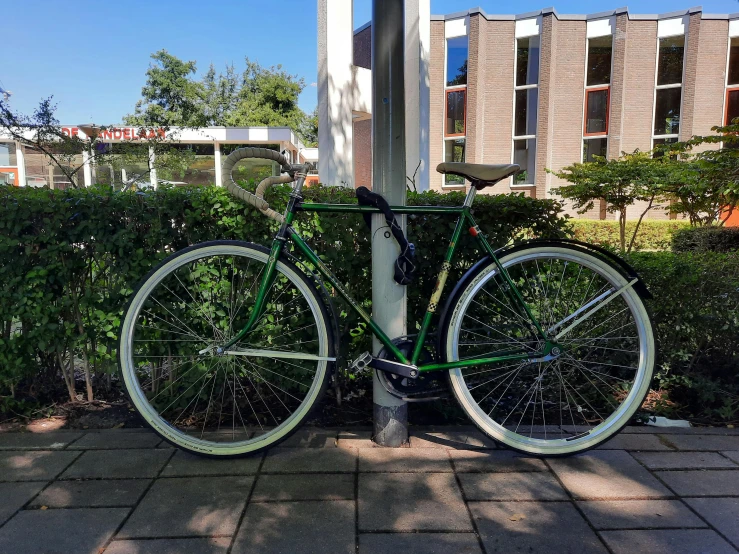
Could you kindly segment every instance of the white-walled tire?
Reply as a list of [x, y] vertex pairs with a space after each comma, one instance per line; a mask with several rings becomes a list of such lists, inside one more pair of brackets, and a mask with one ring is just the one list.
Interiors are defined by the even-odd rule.
[[[500, 260], [542, 326], [552, 338], [602, 302], [602, 308], [564, 334], [558, 342], [564, 347], [561, 355], [546, 361], [503, 362], [451, 370], [449, 376], [451, 389], [464, 411], [483, 432], [513, 449], [534, 455], [561, 456], [588, 450], [611, 438], [626, 425], [641, 405], [649, 390], [655, 358], [655, 341], [647, 310], [641, 298], [623, 275], [601, 257], [577, 248], [565, 246], [532, 246], [503, 256]], [[492, 261], [476, 271], [450, 302], [450, 313], [442, 330], [441, 347], [446, 360], [502, 356], [506, 351], [537, 350], [543, 345], [509, 297], [496, 265]]]
[[216, 241], [187, 248], [167, 258], [144, 278], [132, 296], [120, 329], [119, 361], [126, 392], [142, 418], [165, 440], [193, 453], [216, 457], [232, 457], [255, 453], [277, 444], [298, 428], [322, 396], [330, 376], [333, 339], [325, 306], [314, 286], [302, 272], [288, 261], [278, 261], [276, 275], [265, 309], [251, 332], [228, 351], [258, 351], [260, 355], [213, 355], [213, 348], [223, 344], [242, 328], [250, 315], [262, 272], [270, 256], [269, 250], [257, 245], [232, 241]]

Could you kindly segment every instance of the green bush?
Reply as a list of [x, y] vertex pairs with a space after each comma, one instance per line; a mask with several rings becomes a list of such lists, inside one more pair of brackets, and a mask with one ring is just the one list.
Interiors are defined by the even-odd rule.
[[[215, 239], [238, 239], [269, 245], [277, 225], [219, 188], [183, 187], [144, 193], [114, 193], [106, 188], [60, 191], [40, 189], [0, 187], [0, 355], [0, 411], [25, 409], [20, 404], [25, 396], [46, 400], [73, 392], [75, 376], [85, 375], [90, 388], [101, 392], [115, 370], [115, 347], [123, 306], [139, 280], [160, 259], [188, 245]], [[296, 227], [323, 257], [354, 296], [369, 306], [371, 290], [369, 233], [360, 214], [309, 214], [298, 215]], [[533, 235], [544, 237], [562, 236], [566, 226], [558, 202], [514, 196], [480, 196], [475, 205], [475, 216], [493, 244], [501, 244]], [[409, 290], [409, 329], [419, 320], [432, 291], [454, 224], [454, 217], [435, 215], [408, 217], [408, 237], [416, 243], [419, 261], [418, 281]], [[306, 201], [356, 203], [353, 190], [313, 186], [305, 191]], [[352, 312], [341, 318], [342, 344], [353, 344], [355, 349], [365, 348], [369, 341]], [[409, 204], [462, 204], [462, 194], [409, 194]], [[481, 256], [475, 249], [461, 252], [454, 270], [456, 277]], [[290, 187], [272, 189], [270, 199], [279, 210], [285, 205]]]
[[707, 226], [703, 227], [693, 227], [681, 229], [672, 236], [672, 250], [675, 252], [730, 252], [739, 250], [739, 228], [731, 227]]
[[676, 254], [668, 252], [645, 252], [631, 255], [629, 260], [645, 280], [654, 297], [650, 304], [658, 347], [658, 361], [653, 389], [657, 391], [651, 399], [656, 412], [671, 417], [679, 417], [701, 422], [736, 422], [739, 418], [739, 254], [699, 253]]
[[[672, 238], [677, 231], [689, 227], [689, 223], [684, 221], [668, 220], [643, 220], [636, 239], [634, 249], [639, 251], [650, 250], [670, 250]], [[578, 220], [570, 220], [575, 239], [585, 242], [607, 247], [615, 250], [619, 250], [619, 225], [617, 221], [609, 220], [590, 220], [580, 219]], [[626, 230], [626, 236], [631, 237], [636, 221], [627, 221]]]

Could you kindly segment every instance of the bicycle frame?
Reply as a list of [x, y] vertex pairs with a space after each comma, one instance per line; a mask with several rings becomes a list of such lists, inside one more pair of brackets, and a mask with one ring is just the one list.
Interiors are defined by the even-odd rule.
[[[268, 262], [260, 284], [254, 307], [246, 326], [221, 349], [227, 349], [246, 335], [262, 314], [276, 271], [276, 267], [285, 243], [289, 240], [335, 289], [365, 323], [377, 338], [395, 357], [401, 363], [416, 366], [419, 372], [437, 371], [499, 362], [541, 358], [549, 355], [556, 344], [550, 340], [497, 257], [494, 250], [480, 230], [471, 212], [471, 206], [477, 190], [471, 187], [463, 206], [450, 207], [442, 206], [391, 206], [392, 211], [396, 214], [436, 214], [457, 215], [458, 219], [438, 277], [437, 282], [424, 317], [410, 359], [406, 356], [349, 293], [333, 273], [303, 239], [291, 225], [298, 212], [349, 213], [382, 213], [377, 207], [349, 204], [303, 203], [300, 193], [305, 176], [297, 176], [298, 180], [290, 197], [285, 215], [285, 220], [274, 238]], [[522, 309], [544, 343], [544, 348], [538, 352], [513, 352], [498, 356], [447, 362], [418, 365], [426, 338], [436, 312], [461, 235], [466, 227], [475, 238], [481, 250], [491, 257], [508, 287], [506, 291], [514, 305]]]

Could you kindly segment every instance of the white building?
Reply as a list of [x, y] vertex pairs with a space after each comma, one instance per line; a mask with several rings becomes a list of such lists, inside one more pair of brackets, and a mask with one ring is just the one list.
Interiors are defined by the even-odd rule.
[[[318, 152], [316, 148], [306, 148], [294, 132], [288, 127], [209, 127], [196, 130], [173, 128], [162, 132], [162, 141], [180, 149], [186, 149], [194, 152], [194, 160], [184, 171], [166, 179], [173, 182], [187, 184], [221, 184], [222, 157], [242, 146], [263, 147], [283, 152], [292, 163], [318, 162]], [[0, 182], [20, 186], [48, 186], [52, 188], [64, 188], [70, 185], [67, 177], [40, 151], [0, 135]], [[89, 162], [91, 156], [84, 154], [74, 161], [75, 167], [82, 167], [77, 173], [79, 180], [74, 185], [89, 186], [94, 183], [112, 184], [126, 182], [139, 174], [154, 186], [158, 183], [156, 171], [150, 172], [146, 166], [147, 160], [130, 167], [95, 166]], [[123, 126], [108, 128], [100, 132], [99, 142], [112, 145], [140, 140], [138, 127]], [[66, 125], [60, 128], [64, 135], [88, 138], [80, 126]], [[271, 163], [254, 161], [251, 165], [268, 165]]]

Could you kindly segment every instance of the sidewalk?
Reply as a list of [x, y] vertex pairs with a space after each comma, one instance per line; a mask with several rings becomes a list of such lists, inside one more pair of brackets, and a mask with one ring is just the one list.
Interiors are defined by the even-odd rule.
[[630, 428], [598, 450], [572, 458], [541, 460], [519, 456], [499, 448], [471, 428], [415, 429], [408, 449], [375, 449], [367, 432], [305, 429], [265, 456], [223, 461], [196, 458], [163, 444], [155, 434], [144, 430], [58, 431], [47, 433], [0, 433], [0, 553], [101, 553], [353, 553], [491, 554], [495, 552], [602, 553], [736, 553], [739, 546], [739, 431], [724, 429], [670, 429]]

